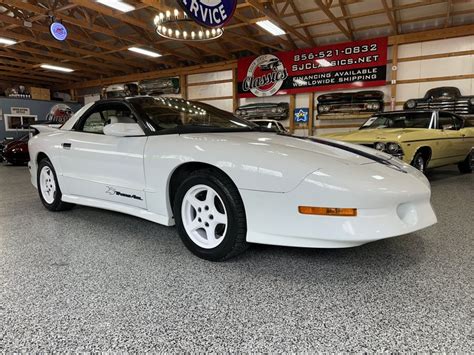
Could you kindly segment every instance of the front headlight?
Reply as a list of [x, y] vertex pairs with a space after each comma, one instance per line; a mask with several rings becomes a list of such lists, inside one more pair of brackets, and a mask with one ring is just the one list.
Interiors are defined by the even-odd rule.
[[379, 103], [373, 103], [372, 106], [373, 111], [374, 110], [378, 110], [380, 107]]
[[374, 146], [375, 149], [381, 151], [385, 151], [385, 147], [386, 147], [385, 143], [381, 142], [376, 142]]
[[469, 101], [470, 105], [474, 106], [474, 97], [473, 97], [472, 98], [471, 97]]
[[373, 107], [372, 103], [368, 103], [367, 105], [367, 109], [372, 110], [373, 108]]
[[284, 111], [285, 110], [281, 107], [278, 107], [277, 110], [278, 113], [283, 113]]
[[390, 143], [386, 144], [386, 149], [387, 153], [391, 154], [395, 154], [399, 152], [401, 149], [401, 147], [396, 143]]
[[414, 109], [416, 106], [416, 101], [414, 100], [408, 100], [406, 103], [407, 108], [412, 109]]
[[382, 142], [377, 142], [373, 145], [375, 149], [389, 154], [394, 156], [399, 157], [403, 156], [403, 151], [401, 147], [398, 143], [392, 142], [386, 142], [388, 143]]
[[272, 113], [276, 113], [277, 112], [277, 108], [272, 108], [271, 111]]
[[242, 113], [242, 111], [240, 110], [236, 110], [236, 115], [240, 116]]

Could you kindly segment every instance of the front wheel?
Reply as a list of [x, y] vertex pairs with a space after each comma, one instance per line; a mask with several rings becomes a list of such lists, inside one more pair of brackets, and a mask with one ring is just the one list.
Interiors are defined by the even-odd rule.
[[246, 220], [243, 202], [237, 189], [230, 179], [222, 173], [209, 169], [196, 171], [183, 181], [178, 188], [174, 202], [174, 215], [179, 234], [186, 247], [194, 254], [204, 259], [214, 261], [222, 261], [237, 255], [247, 249], [246, 236]]
[[52, 164], [47, 158], [41, 160], [38, 166], [37, 181], [38, 190], [40, 198], [43, 204], [48, 210], [53, 211], [59, 211], [71, 209], [74, 205], [69, 203], [64, 202], [61, 200], [62, 194], [58, 182], [54, 168]]
[[422, 152], [417, 152], [414, 157], [412, 162], [411, 165], [420, 171], [424, 173], [425, 173], [427, 162], [427, 160]]
[[468, 173], [472, 173], [474, 165], [474, 155], [473, 151], [471, 151], [463, 162], [458, 163], [458, 168], [460, 172], [461, 173], [465, 174]]

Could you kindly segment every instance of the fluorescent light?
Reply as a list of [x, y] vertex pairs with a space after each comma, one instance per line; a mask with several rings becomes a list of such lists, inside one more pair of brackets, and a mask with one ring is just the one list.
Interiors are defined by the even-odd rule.
[[272, 22], [268, 20], [263, 20], [265, 21], [260, 21], [256, 22], [256, 24], [270, 33], [276, 36], [278, 36], [286, 34], [286, 32], [282, 29], [276, 25]]
[[131, 51], [144, 55], [149, 56], [154, 58], [161, 57], [162, 55], [156, 52], [151, 51], [144, 49], [136, 47], [131, 47], [127, 49], [130, 51]]
[[109, 7], [113, 8], [122, 12], [128, 12], [136, 9], [135, 8], [135, 7], [129, 4], [123, 2], [119, 0], [97, 0], [97, 2]]
[[69, 68], [52, 65], [47, 64], [43, 64], [39, 67], [46, 69], [63, 72], [65, 72], [69, 73], [74, 71], [74, 70]]
[[0, 44], [11, 45], [16, 44], [17, 42], [11, 39], [0, 37]]

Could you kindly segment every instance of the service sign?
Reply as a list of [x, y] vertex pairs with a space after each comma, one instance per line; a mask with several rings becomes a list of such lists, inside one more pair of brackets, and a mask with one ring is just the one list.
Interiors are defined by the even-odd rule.
[[280, 52], [253, 57], [242, 58], [238, 62], [238, 89], [239, 97], [261, 97], [319, 91], [325, 91], [386, 85], [387, 46], [388, 42], [386, 37], [380, 38], [298, 50], [286, 52]]
[[224, 26], [232, 17], [235, 11], [237, 4], [237, 0], [178, 0], [178, 2], [189, 17], [203, 26], [211, 28], [218, 28]]

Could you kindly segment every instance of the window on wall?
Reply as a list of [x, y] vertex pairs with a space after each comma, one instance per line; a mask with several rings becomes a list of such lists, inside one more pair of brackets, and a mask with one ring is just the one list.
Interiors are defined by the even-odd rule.
[[37, 116], [35, 115], [21, 115], [9, 114], [5, 114], [4, 117], [5, 123], [5, 127], [6, 131], [19, 130], [28, 130], [30, 125], [34, 124], [37, 120]]

